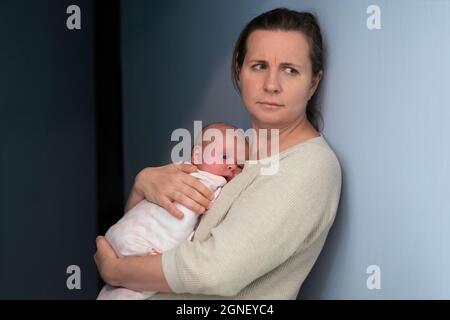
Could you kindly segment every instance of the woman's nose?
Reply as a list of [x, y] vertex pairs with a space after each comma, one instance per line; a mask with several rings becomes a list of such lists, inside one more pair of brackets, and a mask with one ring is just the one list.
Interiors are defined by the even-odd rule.
[[281, 92], [281, 87], [279, 82], [278, 75], [276, 72], [268, 72], [264, 84], [264, 91], [270, 93], [277, 93]]

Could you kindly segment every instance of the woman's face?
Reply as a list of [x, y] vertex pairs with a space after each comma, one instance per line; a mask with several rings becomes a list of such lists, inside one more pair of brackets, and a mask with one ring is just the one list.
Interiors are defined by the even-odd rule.
[[305, 117], [307, 102], [314, 93], [321, 78], [321, 72], [317, 77], [313, 77], [311, 62], [309, 56], [309, 45], [303, 33], [296, 31], [278, 31], [256, 30], [250, 34], [247, 40], [247, 52], [240, 73], [241, 96], [252, 118], [253, 125], [259, 128], [281, 128], [288, 127], [293, 123], [297, 122]]

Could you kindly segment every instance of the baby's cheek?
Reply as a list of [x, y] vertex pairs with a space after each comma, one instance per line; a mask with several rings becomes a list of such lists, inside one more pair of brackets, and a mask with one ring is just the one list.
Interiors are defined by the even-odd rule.
[[221, 175], [226, 173], [228, 169], [228, 168], [227, 164], [223, 163], [225, 164], [220, 164], [216, 165], [217, 171], [218, 174]]
[[204, 171], [206, 171], [210, 173], [218, 175], [222, 175], [224, 171], [222, 167], [223, 167], [222, 165], [210, 164], [209, 165], [205, 164], [201, 170]]

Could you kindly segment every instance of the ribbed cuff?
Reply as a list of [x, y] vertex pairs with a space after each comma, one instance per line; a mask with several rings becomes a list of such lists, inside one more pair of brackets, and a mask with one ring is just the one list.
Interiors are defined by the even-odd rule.
[[177, 247], [168, 251], [162, 253], [162, 266], [164, 275], [167, 282], [169, 286], [174, 293], [185, 293], [186, 291], [185, 287], [180, 279], [176, 264], [176, 255]]

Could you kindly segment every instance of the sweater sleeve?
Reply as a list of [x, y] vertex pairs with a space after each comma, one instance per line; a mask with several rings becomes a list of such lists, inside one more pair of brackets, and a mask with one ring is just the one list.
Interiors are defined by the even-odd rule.
[[176, 293], [195, 293], [208, 295], [233, 296], [256, 279], [269, 272], [284, 262], [295, 253], [308, 249], [308, 245], [316, 239], [322, 232], [327, 231], [332, 222], [339, 199], [341, 178], [339, 165], [336, 159], [323, 152], [304, 152], [306, 153], [282, 159], [278, 173], [270, 176], [259, 175], [249, 187], [234, 202], [224, 220], [211, 231], [211, 236], [204, 241], [183, 242], [179, 247], [163, 253], [162, 260], [164, 274], [172, 290]]

